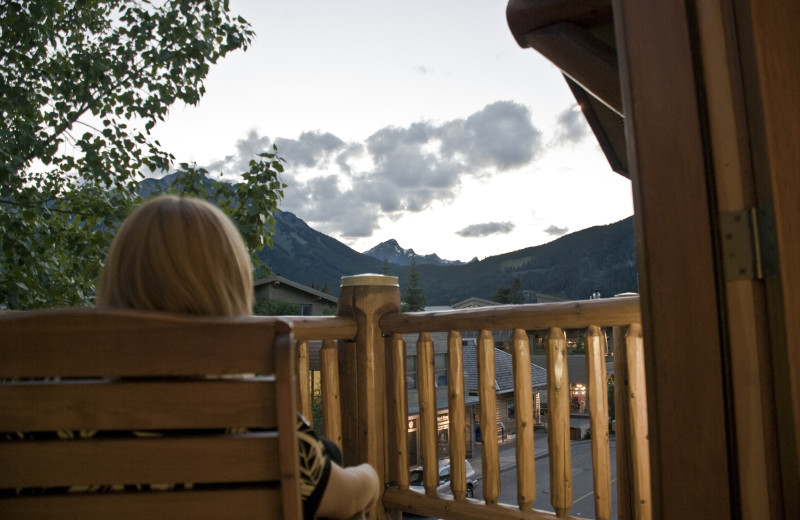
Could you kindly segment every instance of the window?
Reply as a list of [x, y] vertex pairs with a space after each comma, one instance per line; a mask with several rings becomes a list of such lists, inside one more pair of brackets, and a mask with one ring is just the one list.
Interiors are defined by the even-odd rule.
[[509, 420], [511, 420], [515, 419], [515, 402], [513, 401], [508, 401], [507, 404], [507, 416]]
[[435, 367], [435, 387], [446, 387], [448, 383], [447, 374], [447, 358], [446, 354], [435, 354], [434, 359]]
[[417, 389], [416, 376], [417, 369], [416, 358], [415, 356], [406, 356], [406, 381], [408, 390], [413, 390]]
[[310, 304], [298, 304], [301, 316], [310, 316], [311, 314], [312, 309]]

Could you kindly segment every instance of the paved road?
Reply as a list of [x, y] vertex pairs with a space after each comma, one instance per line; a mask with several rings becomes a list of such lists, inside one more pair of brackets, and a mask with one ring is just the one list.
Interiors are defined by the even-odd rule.
[[[573, 505], [569, 512], [573, 516], [587, 518], [595, 518], [592, 468], [591, 459], [591, 446], [589, 441], [572, 442], [572, 469]], [[553, 511], [550, 501], [549, 457], [543, 456], [536, 460], [535, 468], [536, 474], [536, 500], [534, 504], [534, 509]], [[516, 466], [511, 466], [501, 471], [501, 490], [499, 502], [512, 505], [516, 504]], [[615, 441], [612, 437], [610, 444], [612, 486], [611, 490], [612, 502], [612, 519], [617, 518], [616, 490]], [[479, 482], [476, 488], [474, 499], [482, 499], [482, 486]]]
[[[573, 506], [570, 510], [571, 516], [586, 518], [595, 518], [592, 468], [591, 461], [591, 445], [589, 441], [574, 441], [572, 445]], [[550, 502], [549, 463], [546, 448], [546, 433], [540, 437], [537, 432], [536, 444], [536, 500], [533, 508], [553, 512]], [[516, 466], [514, 460], [513, 441], [500, 446], [501, 488], [499, 502], [507, 504], [516, 504]], [[612, 519], [617, 519], [615, 441], [613, 436], [610, 441], [611, 473]], [[482, 482], [478, 477], [475, 488], [475, 499], [482, 500]], [[480, 467], [480, 458], [472, 459], [473, 466], [478, 472]], [[404, 518], [419, 520], [420, 516], [404, 515]]]

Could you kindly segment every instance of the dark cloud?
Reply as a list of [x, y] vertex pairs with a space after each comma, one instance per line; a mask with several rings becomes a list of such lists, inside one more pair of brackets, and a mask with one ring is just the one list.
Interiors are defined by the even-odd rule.
[[336, 157], [336, 163], [343, 172], [349, 175], [352, 171], [350, 164], [351, 160], [361, 157], [365, 151], [365, 147], [361, 144], [355, 143], [357, 144], [348, 144]]
[[591, 130], [582, 112], [573, 108], [568, 108], [559, 114], [557, 121], [557, 127], [554, 134], [554, 141], [556, 145], [573, 145], [580, 142], [591, 134]]
[[284, 209], [298, 213], [299, 217], [306, 221], [315, 223], [315, 229], [327, 234], [340, 234], [346, 237], [358, 238], [371, 236], [378, 227], [378, 223], [381, 213], [380, 202], [369, 196], [365, 196], [359, 191], [340, 189], [338, 175], [329, 175], [321, 177], [317, 177], [308, 182], [293, 184], [289, 181], [289, 187], [286, 191], [288, 195]]
[[466, 163], [478, 168], [493, 167], [499, 170], [505, 170], [525, 165], [532, 161], [542, 150], [541, 133], [531, 122], [529, 109], [523, 105], [509, 101], [500, 101], [489, 105], [464, 120], [455, 120], [441, 126], [438, 130], [438, 136], [442, 142], [441, 151], [445, 158], [460, 157]]
[[301, 134], [297, 140], [282, 138], [276, 138], [275, 143], [281, 156], [285, 158], [290, 165], [296, 165], [308, 167], [314, 167], [326, 159], [333, 153], [343, 148], [345, 144], [341, 139], [328, 132], [324, 133], [316, 132], [305, 132]]
[[[405, 127], [391, 126], [379, 130], [362, 142], [345, 142], [333, 134], [319, 131], [302, 133], [297, 139], [275, 138], [279, 153], [287, 162], [283, 180], [289, 185], [281, 208], [293, 212], [323, 232], [350, 237], [369, 237], [379, 226], [381, 218], [396, 219], [406, 212], [422, 212], [435, 203], [448, 203], [457, 197], [465, 177], [487, 177], [502, 171], [528, 165], [543, 151], [542, 134], [532, 123], [529, 108], [506, 100], [488, 105], [466, 118], [437, 123], [422, 121]], [[248, 169], [248, 163], [260, 152], [271, 150], [273, 141], [252, 129], [244, 139], [237, 142], [236, 153], [207, 167], [212, 172], [240, 173]], [[483, 236], [495, 233], [509, 233], [514, 225], [510, 223], [491, 223], [466, 228], [458, 233], [464, 236]], [[312, 179], [302, 173], [310, 168], [327, 173]]]
[[467, 238], [478, 237], [483, 237], [498, 234], [509, 234], [516, 226], [511, 222], [490, 222], [488, 223], [476, 224], [468, 226], [456, 232], [460, 236]]
[[561, 236], [567, 234], [570, 228], [565, 227], [559, 227], [552, 225], [544, 230], [545, 233], [552, 236]]

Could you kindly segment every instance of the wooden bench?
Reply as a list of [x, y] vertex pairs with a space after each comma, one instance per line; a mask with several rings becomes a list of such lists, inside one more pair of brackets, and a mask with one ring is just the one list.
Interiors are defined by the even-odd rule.
[[[295, 352], [291, 325], [278, 319], [244, 318], [199, 318], [150, 313], [80, 309], [0, 313], [0, 433], [0, 501], [0, 517], [4, 518], [231, 519], [302, 518], [299, 490], [296, 402]], [[107, 492], [80, 491], [88, 486], [114, 486]], [[18, 432], [27, 432], [24, 440], [14, 440]], [[73, 439], [63, 440], [63, 432], [72, 432]]]

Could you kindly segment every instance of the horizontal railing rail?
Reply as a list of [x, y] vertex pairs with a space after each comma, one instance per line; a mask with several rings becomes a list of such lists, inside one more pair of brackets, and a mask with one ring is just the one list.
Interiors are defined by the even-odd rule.
[[526, 330], [547, 330], [557, 323], [563, 329], [574, 329], [585, 328], [592, 324], [615, 325], [627, 325], [640, 322], [640, 309], [638, 296], [593, 300], [571, 301], [539, 304], [505, 305], [457, 310], [387, 314], [380, 318], [380, 329], [385, 335], [400, 333], [461, 331], [487, 329], [492, 330], [515, 329], [520, 328]]

